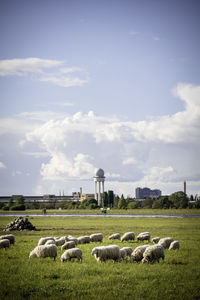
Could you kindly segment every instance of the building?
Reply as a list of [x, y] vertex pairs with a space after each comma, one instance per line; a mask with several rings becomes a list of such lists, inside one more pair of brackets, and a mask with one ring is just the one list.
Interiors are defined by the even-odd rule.
[[92, 178], [94, 178], [95, 188], [95, 200], [97, 200], [99, 206], [103, 205], [102, 204], [102, 195], [104, 192], [104, 180], [105, 182], [104, 170], [100, 168], [100, 169], [97, 170], [94, 177]]
[[146, 187], [144, 188], [137, 187], [135, 191], [135, 196], [136, 200], [139, 199], [148, 199], [146, 198], [156, 199], [160, 198], [162, 193], [160, 190], [156, 189], [152, 190]]

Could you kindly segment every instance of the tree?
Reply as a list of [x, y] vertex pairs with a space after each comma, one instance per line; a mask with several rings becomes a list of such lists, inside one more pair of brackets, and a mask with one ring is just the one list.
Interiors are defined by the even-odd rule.
[[24, 204], [25, 200], [23, 196], [21, 195], [22, 196], [18, 196], [16, 200], [16, 204], [19, 205]]
[[152, 208], [153, 200], [153, 199], [148, 198], [144, 200], [143, 200], [141, 204], [141, 207], [144, 208]]
[[107, 207], [108, 205], [108, 193], [106, 192], [103, 193], [102, 201], [102, 205], [103, 207]]
[[14, 204], [14, 200], [12, 196], [9, 200], [8, 205], [9, 208], [13, 206]]
[[126, 209], [127, 207], [127, 203], [125, 199], [124, 198], [123, 193], [119, 201], [118, 206], [119, 209]]
[[169, 196], [169, 201], [173, 204], [171, 205], [177, 209], [178, 208], [187, 208], [188, 206], [189, 200], [187, 196], [184, 192], [180, 191], [174, 193]]
[[114, 203], [114, 194], [112, 190], [109, 190], [108, 193], [108, 205], [110, 208], [113, 207]]

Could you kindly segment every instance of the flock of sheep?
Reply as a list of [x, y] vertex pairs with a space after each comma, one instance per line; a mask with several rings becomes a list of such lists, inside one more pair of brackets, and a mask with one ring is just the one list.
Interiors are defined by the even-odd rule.
[[[94, 247], [91, 252], [91, 253], [95, 258], [98, 262], [104, 262], [108, 260], [119, 261], [126, 261], [128, 257], [131, 262], [153, 263], [157, 261], [158, 263], [161, 258], [164, 260], [165, 256], [165, 249], [175, 250], [180, 248], [179, 242], [174, 240], [169, 237], [163, 238], [155, 237], [151, 239], [154, 245], [146, 244], [138, 246], [133, 250], [131, 247], [124, 247], [120, 249], [120, 247], [116, 245], [100, 246]], [[72, 236], [66, 236], [58, 238], [54, 237], [46, 237], [40, 238], [38, 245], [29, 253], [29, 258], [40, 257], [44, 258], [49, 257], [53, 258], [55, 260], [57, 257], [57, 250], [60, 245], [63, 251], [64, 251], [60, 258], [61, 262], [68, 261], [76, 258], [80, 263], [82, 260], [83, 252], [80, 248], [76, 248], [78, 244], [86, 244], [92, 242], [103, 242], [103, 233], [96, 233], [89, 236], [82, 236], [77, 238]], [[135, 236], [134, 232], [128, 232], [121, 236], [119, 233], [114, 233], [107, 238], [110, 240], [131, 241], [135, 240]], [[9, 248], [11, 244], [15, 244], [15, 238], [13, 234], [6, 235], [0, 236], [0, 248]], [[150, 232], [141, 232], [137, 237], [137, 241], [146, 241], [150, 242]]]

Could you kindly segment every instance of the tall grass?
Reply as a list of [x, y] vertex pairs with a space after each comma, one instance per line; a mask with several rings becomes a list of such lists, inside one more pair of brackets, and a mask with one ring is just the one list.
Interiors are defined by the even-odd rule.
[[[9, 250], [0, 249], [0, 299], [200, 299], [200, 261], [199, 257], [200, 241], [200, 219], [191, 218], [175, 219], [147, 218], [73, 218], [48, 218], [32, 217], [28, 220], [39, 230], [35, 231], [14, 232], [17, 241]], [[29, 253], [37, 244], [40, 237], [45, 236], [61, 236], [70, 234], [76, 236], [98, 232], [102, 232], [104, 236], [103, 245], [114, 244], [121, 246], [130, 246], [134, 248], [143, 243], [135, 241], [131, 242], [109, 241], [107, 236], [115, 232], [123, 233], [127, 231], [133, 231], [137, 234], [143, 231], [150, 231], [151, 235], [163, 237], [170, 236], [180, 241], [181, 248], [177, 251], [165, 251], [166, 258], [164, 262], [149, 265], [138, 263], [113, 263], [109, 260], [105, 263], [97, 263], [91, 252], [92, 248], [99, 244], [93, 243], [79, 246], [83, 251], [83, 262], [69, 262], [61, 263], [60, 258], [62, 252], [59, 246], [58, 251], [58, 259], [54, 262], [50, 258], [42, 259], [28, 259]], [[5, 217], [0, 217], [0, 234], [6, 234], [2, 230], [13, 218]]]

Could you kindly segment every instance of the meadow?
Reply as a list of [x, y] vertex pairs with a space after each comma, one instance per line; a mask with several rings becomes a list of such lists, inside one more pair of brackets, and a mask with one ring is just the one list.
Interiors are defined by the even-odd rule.
[[[16, 242], [9, 250], [0, 249], [0, 299], [188, 299], [200, 299], [200, 260], [199, 256], [200, 242], [200, 218], [194, 218], [102, 218], [60, 217], [29, 217], [29, 221], [36, 227], [38, 231], [31, 231], [13, 232], [16, 238]], [[180, 250], [173, 251], [165, 250], [165, 261], [153, 264], [128, 263], [120, 262], [114, 263], [110, 261], [99, 264], [91, 254], [91, 249], [99, 244], [93, 243], [79, 246], [83, 251], [83, 262], [69, 262], [61, 263], [60, 258], [62, 252], [59, 246], [58, 255], [56, 262], [49, 258], [41, 258], [29, 259], [29, 253], [37, 244], [40, 237], [71, 235], [75, 236], [86, 235], [101, 231], [104, 235], [103, 245], [116, 244], [121, 247], [128, 246], [135, 247], [145, 243], [135, 241], [131, 242], [109, 241], [108, 236], [115, 232], [123, 233], [129, 231], [133, 231], [137, 234], [144, 231], [149, 231], [152, 237], [157, 236], [164, 237], [170, 236], [180, 242]], [[1, 230], [14, 218], [10, 217], [0, 217], [0, 235], [6, 233]]]

